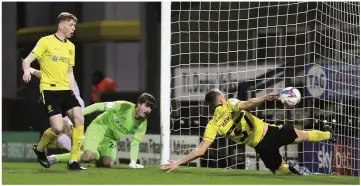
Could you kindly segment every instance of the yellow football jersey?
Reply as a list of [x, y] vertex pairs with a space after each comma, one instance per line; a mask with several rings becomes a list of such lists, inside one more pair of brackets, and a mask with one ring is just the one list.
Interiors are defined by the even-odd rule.
[[68, 40], [62, 41], [54, 34], [48, 36], [42, 37], [38, 42], [34, 48], [31, 53], [37, 58], [40, 64], [41, 75], [40, 86], [40, 91], [47, 90], [71, 90], [67, 74], [69, 66], [75, 66], [75, 45]]
[[255, 147], [259, 142], [263, 134], [264, 122], [260, 119], [248, 112], [244, 110], [240, 110], [239, 107], [242, 102], [241, 100], [230, 98], [232, 99], [228, 99], [226, 104], [221, 105], [216, 108], [213, 117], [209, 122], [206, 127], [203, 140], [213, 141], [217, 135], [224, 136], [238, 143], [245, 144], [251, 147]]

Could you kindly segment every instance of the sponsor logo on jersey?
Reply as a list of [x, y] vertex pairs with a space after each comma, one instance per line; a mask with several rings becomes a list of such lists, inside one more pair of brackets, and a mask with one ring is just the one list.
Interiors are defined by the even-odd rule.
[[52, 59], [52, 61], [56, 61], [55, 62], [58, 60], [58, 56], [54, 55]]
[[65, 57], [61, 56], [60, 55], [59, 61], [65, 63], [70, 63], [70, 58]]
[[53, 111], [52, 107], [53, 106], [49, 105], [47, 107], [49, 113]]

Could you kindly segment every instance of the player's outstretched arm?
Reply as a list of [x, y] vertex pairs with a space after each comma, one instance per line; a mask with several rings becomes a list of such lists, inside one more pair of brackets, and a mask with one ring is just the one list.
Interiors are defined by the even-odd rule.
[[167, 170], [167, 172], [169, 172], [176, 169], [181, 165], [187, 163], [196, 159], [204, 155], [204, 154], [210, 146], [212, 143], [212, 142], [207, 140], [203, 140], [199, 146], [199, 147], [195, 149], [187, 155], [185, 156], [181, 159], [176, 161], [170, 160], [168, 160], [168, 163], [161, 165], [161, 170]]
[[279, 93], [269, 93], [261, 97], [255, 98], [253, 98], [241, 103], [239, 107], [240, 110], [247, 110], [252, 109], [256, 107], [262, 103], [267, 102], [265, 101], [277, 100], [279, 97]]
[[30, 83], [31, 77], [30, 69], [30, 65], [34, 60], [35, 62], [36, 57], [34, 55], [30, 54], [23, 60], [22, 65], [22, 67], [24, 72], [23, 77], [24, 82], [28, 83], [29, 81]]

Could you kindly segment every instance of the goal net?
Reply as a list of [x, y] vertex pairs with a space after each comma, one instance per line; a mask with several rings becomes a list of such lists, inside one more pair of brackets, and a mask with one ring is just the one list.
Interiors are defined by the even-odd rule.
[[[204, 95], [210, 89], [216, 87], [223, 91], [228, 97], [243, 100], [263, 95], [268, 92], [281, 90], [290, 86], [298, 88], [302, 95], [302, 99], [295, 109], [287, 109], [279, 102], [268, 102], [251, 111], [255, 115], [269, 123], [282, 125], [291, 124], [300, 129], [321, 129], [325, 123], [330, 124], [338, 136], [337, 144], [326, 143], [306, 143], [281, 147], [280, 152], [285, 160], [293, 160], [307, 167], [313, 172], [359, 175], [359, 112], [360, 66], [359, 59], [360, 41], [359, 14], [360, 7], [359, 2], [201, 2], [181, 3], [171, 3], [171, 62], [170, 112], [161, 114], [170, 114], [170, 157], [185, 154], [196, 147], [202, 139], [206, 124], [212, 118], [212, 113], [204, 101]], [[267, 170], [253, 149], [233, 142], [223, 137], [218, 137], [203, 157], [190, 163], [189, 166], [259, 170]]]

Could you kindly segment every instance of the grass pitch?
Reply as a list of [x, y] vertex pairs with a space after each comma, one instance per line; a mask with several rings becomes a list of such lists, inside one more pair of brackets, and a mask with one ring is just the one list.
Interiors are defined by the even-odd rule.
[[309, 184], [316, 185], [320, 184], [324, 185], [335, 184], [360, 184], [360, 177], [325, 175], [301, 176], [292, 175], [284, 176], [276, 176], [267, 171], [228, 170], [224, 169], [199, 168], [183, 167], [171, 173], [162, 172], [158, 167], [147, 167], [143, 169], [130, 169], [125, 165], [119, 165], [111, 169], [99, 168], [95, 168], [94, 165], [85, 165], [89, 170], [78, 172], [69, 172], [66, 168], [66, 164], [57, 164], [48, 169], [43, 168], [37, 163], [14, 163], [2, 162], [2, 184], [47, 184], [51, 185], [60, 184], [144, 184], [178, 184], [185, 185], [200, 184], [204, 185], [225, 184], [235, 184], [239, 185], [246, 184]]

